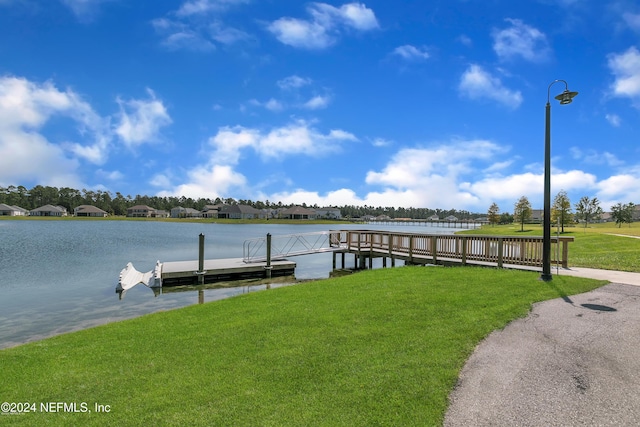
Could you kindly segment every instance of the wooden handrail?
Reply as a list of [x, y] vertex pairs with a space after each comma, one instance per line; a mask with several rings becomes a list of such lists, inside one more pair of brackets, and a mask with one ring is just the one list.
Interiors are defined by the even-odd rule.
[[[432, 234], [397, 232], [370, 230], [337, 230], [329, 232], [333, 235], [330, 240], [332, 245], [343, 247], [346, 251], [369, 256], [380, 256], [404, 259], [411, 263], [445, 263], [458, 262], [462, 264], [474, 263], [495, 265], [499, 267], [507, 265], [542, 266], [542, 253], [543, 237], [535, 236], [457, 235], [447, 234]], [[568, 243], [575, 241], [573, 236], [551, 236], [551, 243], [557, 245], [562, 244], [561, 250], [556, 251], [552, 250], [552, 263], [561, 264], [563, 268], [568, 268]]]

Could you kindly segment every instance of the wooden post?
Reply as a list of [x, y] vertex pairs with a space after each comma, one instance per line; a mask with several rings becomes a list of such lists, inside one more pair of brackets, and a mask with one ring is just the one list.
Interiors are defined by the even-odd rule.
[[266, 274], [266, 279], [270, 279], [272, 274], [271, 259], [271, 234], [267, 232], [266, 239], [266, 268], [265, 266]]
[[504, 239], [501, 237], [499, 237], [498, 240], [498, 261], [497, 259], [498, 268], [502, 268], [503, 266], [503, 249]]
[[462, 241], [462, 265], [466, 265], [467, 247], [467, 237], [465, 236], [460, 236], [460, 237]]
[[204, 284], [205, 279], [204, 262], [204, 248], [205, 238], [204, 234], [200, 233], [199, 238], [199, 252], [198, 273], [199, 277], [198, 278], [199, 284]]
[[568, 243], [569, 243], [566, 239], [561, 242], [563, 243], [562, 250], [562, 267], [564, 268], [568, 268]]
[[437, 237], [435, 236], [431, 236], [431, 248], [433, 260], [433, 264], [436, 265], [437, 263]]
[[413, 235], [410, 235], [409, 240], [409, 260], [410, 264], [413, 264], [413, 244], [414, 242]]

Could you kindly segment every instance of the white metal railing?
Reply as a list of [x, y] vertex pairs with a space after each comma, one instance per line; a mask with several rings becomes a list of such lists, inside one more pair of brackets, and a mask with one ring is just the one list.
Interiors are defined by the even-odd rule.
[[[331, 232], [324, 231], [322, 232], [317, 232], [283, 235], [277, 235], [245, 240], [243, 246], [243, 261], [247, 263], [267, 261], [268, 252], [271, 260], [283, 259], [288, 257], [318, 253], [329, 252], [343, 249], [347, 245], [342, 245], [335, 234]], [[268, 249], [269, 241], [271, 246]]]

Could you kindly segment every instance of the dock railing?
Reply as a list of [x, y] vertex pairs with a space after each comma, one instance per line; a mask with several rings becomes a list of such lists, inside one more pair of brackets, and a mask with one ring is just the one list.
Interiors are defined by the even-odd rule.
[[[516, 236], [467, 235], [405, 233], [369, 230], [336, 230], [330, 232], [330, 242], [332, 246], [341, 247], [344, 251], [368, 257], [388, 257], [392, 259], [402, 259], [409, 263], [423, 264], [427, 263], [440, 264], [451, 263], [489, 265], [494, 265], [501, 268], [507, 266], [519, 266], [542, 267], [543, 238], [535, 236], [520, 237]], [[560, 265], [564, 268], [568, 268], [568, 244], [573, 241], [573, 237], [555, 237], [551, 238], [552, 248], [552, 264]]]

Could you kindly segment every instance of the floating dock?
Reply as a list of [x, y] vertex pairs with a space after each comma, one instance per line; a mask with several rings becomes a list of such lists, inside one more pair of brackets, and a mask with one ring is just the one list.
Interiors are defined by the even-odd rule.
[[295, 271], [296, 263], [288, 260], [272, 261], [268, 268], [266, 262], [247, 263], [241, 258], [231, 258], [229, 259], [216, 259], [204, 260], [203, 270], [199, 272], [199, 261], [188, 261], [166, 262], [162, 264], [162, 286], [169, 286], [195, 284], [200, 280], [198, 276], [204, 276], [204, 283], [211, 283], [221, 281], [226, 281], [256, 278], [267, 278], [269, 268], [271, 277], [276, 277], [293, 275]]
[[198, 268], [200, 263], [197, 259], [192, 261], [157, 262], [154, 270], [144, 273], [140, 272], [130, 263], [121, 271], [116, 289], [117, 292], [125, 291], [141, 283], [150, 288], [159, 288], [165, 286], [195, 285], [203, 283], [210, 283], [257, 278], [280, 277], [294, 275], [296, 263], [286, 260], [272, 261], [269, 266], [264, 262], [247, 263], [241, 258], [230, 258], [228, 259], [218, 259], [204, 260], [202, 269]]

